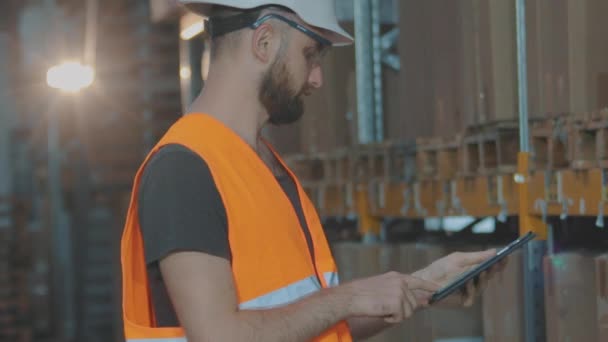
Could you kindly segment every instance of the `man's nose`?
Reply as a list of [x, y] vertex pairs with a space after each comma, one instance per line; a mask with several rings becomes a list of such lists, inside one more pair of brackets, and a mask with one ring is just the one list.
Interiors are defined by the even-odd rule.
[[311, 71], [309, 78], [309, 83], [313, 88], [318, 89], [322, 87], [323, 83], [323, 75], [321, 65], [320, 67], [319, 65], [314, 67]]

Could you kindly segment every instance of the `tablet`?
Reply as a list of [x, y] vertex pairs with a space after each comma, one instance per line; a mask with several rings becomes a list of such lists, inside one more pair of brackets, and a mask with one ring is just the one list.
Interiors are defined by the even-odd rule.
[[530, 232], [529, 233], [517, 239], [501, 250], [494, 256], [473, 269], [464, 273], [451, 283], [447, 285], [433, 294], [429, 301], [429, 304], [433, 304], [445, 298], [465, 286], [468, 282], [472, 280], [484, 271], [488, 269], [495, 264], [536, 237], [536, 233]]

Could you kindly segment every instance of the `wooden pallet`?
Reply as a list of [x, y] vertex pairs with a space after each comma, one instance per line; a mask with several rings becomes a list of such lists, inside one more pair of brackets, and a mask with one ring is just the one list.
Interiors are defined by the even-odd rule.
[[431, 179], [444, 180], [453, 178], [459, 173], [460, 165], [462, 161], [462, 138], [458, 135], [457, 137], [445, 138], [416, 139], [416, 171], [415, 173], [416, 179]]
[[26, 342], [31, 340], [32, 328], [26, 318], [29, 312], [28, 273], [28, 264], [26, 260], [29, 256], [25, 247], [29, 240], [25, 228], [27, 206], [12, 198], [0, 200], [2, 210], [0, 214], [2, 221], [10, 225], [0, 229], [0, 341], [22, 341]]
[[415, 143], [409, 142], [388, 142], [386, 148], [386, 164], [385, 169], [387, 172], [385, 180], [392, 183], [406, 182], [407, 183], [412, 182], [415, 178], [416, 155], [415, 148]]
[[442, 138], [420, 138], [416, 140], [416, 179], [432, 179], [436, 177], [438, 173], [438, 151], [439, 147], [442, 143]]
[[[515, 122], [501, 122], [469, 128], [461, 137], [446, 139], [417, 139], [414, 149], [409, 145], [394, 142], [362, 146], [317, 157], [323, 166], [317, 181], [309, 183], [312, 195], [321, 208], [321, 213], [333, 216], [347, 216], [357, 213], [361, 192], [366, 194], [365, 202], [374, 217], [421, 217], [451, 215], [497, 216], [514, 215], [519, 211], [517, 186], [513, 178], [519, 150], [519, 130]], [[560, 215], [576, 214], [593, 215], [608, 212], [608, 132], [608, 110], [600, 113], [587, 113], [579, 115], [557, 115], [543, 120], [530, 120], [531, 159], [530, 170], [530, 212], [535, 214]], [[312, 163], [306, 166], [310, 171]]]
[[353, 150], [351, 164], [352, 165], [353, 175], [352, 181], [361, 184], [366, 184], [371, 180], [385, 177], [387, 171], [386, 168], [387, 163], [385, 161], [387, 155], [386, 150], [386, 146], [383, 144], [371, 144], [369, 145], [362, 145]]
[[368, 199], [372, 215], [377, 216], [385, 216], [389, 209], [387, 206], [391, 201], [390, 197], [391, 195], [387, 193], [388, 189], [395, 187], [400, 187], [401, 184], [411, 183], [414, 179], [415, 175], [415, 145], [411, 143], [387, 142], [379, 145], [383, 166], [381, 169], [382, 175], [378, 172], [367, 184]]
[[469, 127], [463, 140], [463, 163], [460, 172], [462, 176], [485, 175], [514, 172], [517, 168], [517, 157], [519, 150], [519, 132], [517, 123], [513, 121], [505, 121], [503, 122], [497, 122], [480, 126]]
[[538, 170], [560, 169], [568, 167], [570, 163], [568, 152], [568, 128], [567, 124], [563, 118], [555, 118], [553, 119], [532, 122], [530, 126], [531, 156], [531, 169]]
[[608, 167], [608, 111], [594, 113], [587, 113], [583, 116], [574, 116], [570, 121], [570, 137], [569, 152], [570, 152], [572, 168], [577, 169], [590, 169], [596, 167]]
[[342, 183], [350, 181], [353, 179], [351, 168], [352, 159], [351, 152], [347, 149], [340, 149], [333, 152], [321, 155], [320, 159], [323, 161], [323, 180], [332, 183]]

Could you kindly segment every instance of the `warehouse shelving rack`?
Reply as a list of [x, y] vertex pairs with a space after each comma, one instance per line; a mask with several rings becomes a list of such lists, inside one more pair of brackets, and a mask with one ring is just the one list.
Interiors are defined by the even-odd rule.
[[[602, 112], [579, 115], [566, 115], [535, 122], [531, 131], [531, 139], [535, 142], [530, 155], [520, 153], [512, 146], [506, 146], [502, 140], [513, 140], [512, 130], [516, 123], [501, 122], [484, 127], [484, 140], [475, 140], [477, 136], [466, 133], [459, 137], [446, 140], [420, 140], [414, 143], [394, 142], [367, 145], [309, 157], [304, 155], [290, 157], [287, 162], [303, 181], [303, 186], [318, 207], [321, 217], [370, 217], [375, 219], [392, 218], [414, 219], [451, 216], [497, 217], [500, 221], [510, 216], [529, 215], [540, 218], [554, 216], [564, 219], [570, 216], [595, 217], [599, 229], [604, 227], [603, 218], [608, 212], [608, 166], [604, 150], [608, 144], [608, 109]], [[369, 231], [377, 233], [378, 225], [373, 228], [361, 227], [364, 233]], [[504, 158], [509, 153], [516, 157]], [[557, 120], [565, 123], [556, 125]], [[553, 127], [548, 134], [547, 127]]]
[[[526, 341], [546, 341], [542, 262], [553, 237], [549, 217], [594, 216], [599, 230], [603, 228], [608, 199], [607, 142], [608, 112], [558, 116], [535, 121], [529, 121], [526, 53], [525, 0], [515, 0], [516, 12], [519, 122], [498, 122], [485, 126], [471, 127], [460, 136], [443, 139], [418, 140], [412, 143], [374, 142], [365, 139], [359, 140], [367, 144], [352, 149], [313, 157], [299, 156], [288, 161], [292, 168], [304, 181], [303, 186], [316, 204], [321, 215], [327, 217], [357, 217], [360, 236], [378, 236], [386, 219], [398, 218], [414, 220], [432, 217], [460, 216], [495, 217], [500, 221], [507, 221], [509, 217], [518, 217], [520, 234], [532, 231], [538, 235], [538, 239], [529, 244], [524, 252], [524, 277], [525, 331]], [[371, 112], [361, 105], [359, 114], [366, 118]], [[361, 123], [369, 129], [376, 127], [359, 118]], [[365, 104], [365, 96], [358, 101]]]

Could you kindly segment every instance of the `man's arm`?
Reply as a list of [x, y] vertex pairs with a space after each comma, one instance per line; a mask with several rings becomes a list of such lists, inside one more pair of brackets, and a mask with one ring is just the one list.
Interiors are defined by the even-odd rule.
[[351, 316], [377, 317], [396, 323], [410, 317], [419, 305], [412, 292], [415, 289], [423, 289], [430, 292], [437, 289], [438, 285], [406, 275], [391, 273], [357, 281], [337, 287], [323, 290], [292, 304], [275, 309], [251, 311], [239, 311], [230, 264], [227, 260], [198, 252], [179, 252], [170, 255], [162, 260], [160, 264], [162, 274], [176, 312], [190, 342], [217, 341], [308, 341], [316, 337], [329, 328]]
[[179, 319], [187, 333], [189, 341], [308, 341], [347, 317], [349, 300], [346, 293], [333, 290], [321, 291], [299, 302], [277, 309], [254, 311], [239, 311], [230, 265], [227, 260], [201, 253], [190, 252], [172, 254], [161, 262], [161, 270]]

